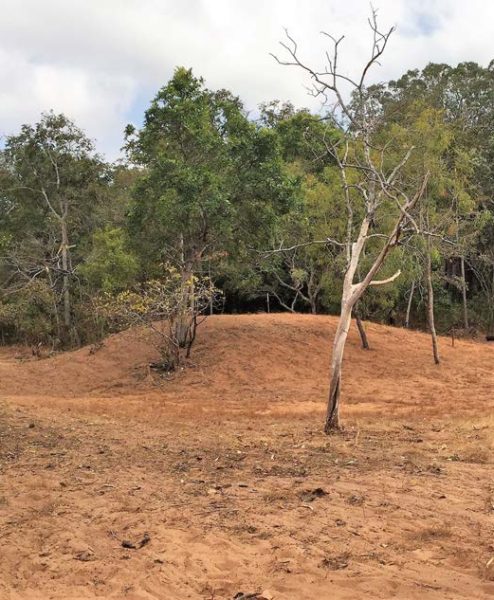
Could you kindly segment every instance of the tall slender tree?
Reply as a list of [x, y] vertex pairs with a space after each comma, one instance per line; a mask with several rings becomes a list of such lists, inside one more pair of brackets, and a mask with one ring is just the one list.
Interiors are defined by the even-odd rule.
[[[382, 113], [366, 83], [367, 75], [383, 54], [393, 30], [383, 32], [379, 29], [374, 11], [370, 23], [373, 38], [371, 54], [359, 75], [355, 79], [342, 74], [338, 65], [340, 47], [343, 38], [338, 39], [329, 34], [324, 34], [331, 42], [331, 51], [327, 53], [327, 63], [322, 69], [307, 65], [300, 57], [297, 43], [287, 32], [288, 42], [281, 44], [290, 57], [286, 60], [277, 59], [281, 64], [299, 67], [311, 77], [314, 95], [326, 98], [331, 95], [335, 103], [331, 116], [333, 126], [339, 128], [340, 134], [337, 140], [326, 140], [326, 150], [334, 159], [339, 169], [341, 192], [345, 200], [347, 215], [346, 238], [340, 242], [345, 246], [346, 264], [341, 301], [340, 316], [334, 340], [331, 367], [331, 379], [327, 411], [324, 429], [327, 433], [340, 428], [339, 405], [344, 351], [353, 309], [369, 286], [389, 283], [399, 276], [400, 271], [382, 280], [375, 280], [375, 276], [383, 266], [390, 251], [397, 246], [404, 229], [412, 222], [411, 212], [424, 193], [428, 177], [426, 172], [418, 179], [407, 181], [404, 168], [415, 148], [409, 147], [404, 149], [393, 147], [393, 139], [384, 139], [379, 135], [382, 131]], [[369, 248], [369, 241], [378, 239], [381, 243], [375, 247], [373, 259], [359, 281], [355, 283], [355, 278], [363, 262], [364, 250]], [[344, 85], [349, 86], [352, 96], [348, 101]]]

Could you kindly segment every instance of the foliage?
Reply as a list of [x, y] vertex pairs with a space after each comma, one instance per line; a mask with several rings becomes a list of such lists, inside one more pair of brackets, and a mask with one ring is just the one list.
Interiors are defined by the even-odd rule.
[[167, 372], [176, 370], [183, 358], [183, 354], [188, 358], [196, 336], [196, 329], [219, 298], [220, 293], [209, 278], [192, 275], [185, 280], [180, 272], [172, 266], [165, 264], [163, 276], [159, 279], [150, 280], [133, 289], [124, 290], [115, 294], [103, 293], [96, 302], [97, 312], [106, 319], [115, 323], [121, 328], [137, 324], [143, 324], [154, 332], [157, 347], [161, 357], [159, 368]]
[[30, 345], [34, 345], [42, 343], [49, 344], [52, 348], [56, 346], [58, 341], [55, 323], [55, 299], [52, 289], [42, 280], [34, 280], [29, 282], [14, 296], [10, 295], [0, 299], [0, 329], [4, 341], [15, 341], [19, 340]]
[[[10, 294], [18, 294], [18, 303], [23, 304], [22, 294], [18, 291], [26, 288], [26, 281], [35, 304], [44, 304], [44, 291], [49, 288], [51, 296], [51, 326], [45, 328], [46, 338], [53, 335], [65, 344], [75, 343], [79, 336], [72, 316], [78, 297], [76, 273], [78, 264], [82, 261], [86, 240], [94, 226], [93, 213], [99, 202], [107, 182], [106, 166], [95, 153], [93, 144], [77, 126], [62, 114], [46, 113], [36, 125], [23, 125], [19, 134], [7, 137], [0, 159], [0, 184], [2, 203], [6, 209], [2, 216], [3, 255], [0, 270], [4, 284]], [[21, 321], [16, 321], [21, 335], [27, 332]], [[41, 296], [35, 297], [37, 291]]]
[[[268, 294], [270, 310], [336, 312], [347, 262], [344, 249], [334, 241], [345, 239], [347, 218], [344, 191], [334, 156], [326, 150], [342, 136], [332, 114], [318, 114], [273, 100], [260, 106], [255, 120], [247, 114], [241, 100], [226, 90], [212, 90], [189, 69], [179, 68], [151, 101], [141, 128], [127, 127], [125, 142], [128, 161], [109, 166], [96, 154], [93, 142], [66, 116], [47, 112], [34, 125], [24, 125], [17, 134], [7, 137], [0, 153], [0, 335], [5, 342], [22, 341], [56, 346], [82, 343], [104, 334], [108, 327], [126, 326], [132, 320], [152, 322], [151, 315], [173, 316], [180, 353], [186, 352], [188, 324], [194, 313], [201, 315], [220, 289], [226, 310], [266, 310]], [[365, 94], [374, 115], [376, 148], [386, 146], [383, 168], [388, 170], [411, 144], [416, 147], [405, 167], [400, 184], [411, 189], [426, 170], [430, 175], [421, 208], [412, 214], [417, 226], [406, 231], [381, 275], [385, 278], [401, 269], [401, 275], [392, 285], [370, 288], [358, 304], [363, 317], [402, 325], [410, 303], [412, 324], [425, 326], [425, 267], [430, 256], [439, 331], [461, 326], [466, 314], [474, 327], [494, 330], [494, 165], [494, 70], [468, 61], [455, 66], [432, 64], [406, 73], [399, 79], [367, 88]], [[390, 199], [374, 213], [371, 234], [387, 229], [397, 211]], [[384, 243], [377, 235], [368, 241], [360, 269], [364, 272]], [[354, 137], [348, 147], [348, 160], [362, 160], [363, 145]], [[117, 310], [93, 312], [93, 298], [111, 300]], [[138, 307], [138, 296], [146, 303], [143, 315], [129, 307]], [[349, 180], [353, 202], [359, 181]], [[181, 289], [181, 309], [171, 307]], [[363, 217], [355, 201], [355, 224]]]
[[129, 287], [134, 281], [138, 272], [138, 264], [136, 258], [127, 248], [125, 233], [121, 228], [107, 228], [94, 231], [92, 238], [92, 248], [85, 262], [79, 269], [79, 273], [87, 282], [92, 289], [110, 293]]
[[146, 113], [144, 125], [139, 132], [130, 126], [127, 130], [127, 149], [130, 160], [143, 168], [135, 186], [129, 221], [129, 231], [134, 250], [140, 258], [141, 269], [146, 276], [152, 276], [159, 270], [162, 259], [172, 263], [182, 272], [213, 273], [224, 277], [243, 268], [249, 260], [249, 248], [267, 240], [270, 227], [278, 215], [284, 211], [291, 198], [293, 185], [284, 168], [279, 141], [275, 133], [248, 120], [240, 100], [225, 90], [213, 91], [206, 88], [202, 79], [194, 76], [190, 70], [178, 67], [169, 83], [160, 90]]

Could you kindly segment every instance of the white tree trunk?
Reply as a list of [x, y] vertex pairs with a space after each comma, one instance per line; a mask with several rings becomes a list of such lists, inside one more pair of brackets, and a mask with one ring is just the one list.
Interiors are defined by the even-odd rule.
[[324, 429], [325, 433], [340, 429], [339, 416], [339, 402], [341, 387], [341, 372], [345, 346], [351, 322], [352, 310], [361, 295], [355, 288], [353, 282], [362, 250], [364, 246], [370, 222], [367, 217], [362, 222], [357, 240], [351, 247], [349, 264], [344, 278], [339, 321], [335, 335], [331, 363], [331, 377], [326, 419]]
[[339, 403], [341, 383], [341, 372], [345, 346], [351, 322], [352, 307], [348, 299], [344, 298], [341, 305], [341, 312], [334, 340], [331, 367], [331, 379], [327, 412], [324, 430], [326, 434], [333, 430], [337, 430], [340, 428], [339, 415]]
[[70, 292], [69, 269], [69, 243], [66, 218], [64, 217], [60, 220], [61, 228], [62, 243], [61, 248], [63, 277], [62, 292], [63, 302], [63, 320], [66, 331], [65, 333], [68, 334], [71, 324], [71, 303]]
[[339, 400], [341, 388], [341, 370], [345, 346], [351, 322], [352, 311], [359, 300], [369, 285], [382, 285], [395, 280], [400, 274], [400, 270], [389, 278], [379, 281], [374, 281], [373, 278], [381, 267], [392, 245], [398, 236], [403, 219], [403, 215], [399, 218], [386, 244], [376, 258], [363, 281], [354, 285], [354, 280], [361, 254], [365, 244], [372, 216], [367, 215], [362, 222], [357, 240], [351, 247], [349, 266], [344, 277], [340, 316], [334, 340], [331, 367], [331, 379], [326, 418], [324, 429], [325, 433], [340, 429], [339, 414]]
[[462, 291], [462, 295], [464, 319], [464, 327], [468, 332], [469, 326], [468, 310], [467, 297], [467, 289], [465, 271], [465, 260], [463, 256], [461, 258], [461, 275]]
[[428, 322], [432, 340], [433, 355], [435, 364], [440, 364], [440, 359], [438, 349], [437, 335], [435, 327], [434, 308], [434, 293], [432, 281], [432, 268], [430, 251], [428, 248], [426, 259], [426, 274], [428, 294], [427, 297], [428, 301], [427, 305], [428, 313]]
[[406, 314], [405, 325], [406, 328], [409, 328], [410, 322], [411, 309], [412, 305], [415, 288], [415, 281], [413, 281], [411, 286], [409, 299], [408, 302]]

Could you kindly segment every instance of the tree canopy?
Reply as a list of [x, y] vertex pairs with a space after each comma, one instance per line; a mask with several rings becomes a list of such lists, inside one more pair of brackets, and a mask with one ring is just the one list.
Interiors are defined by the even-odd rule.
[[[343, 283], [346, 262], [342, 247], [335, 243], [345, 235], [346, 204], [335, 158], [327, 149], [341, 134], [331, 112], [318, 114], [270, 99], [249, 115], [239, 98], [227, 90], [212, 90], [190, 69], [179, 67], [152, 99], [140, 128], [129, 125], [125, 132], [126, 160], [116, 165], [107, 164], [96, 152], [93, 142], [67, 117], [50, 112], [6, 139], [0, 154], [0, 329], [3, 340], [67, 346], [95, 339], [109, 328], [94, 312], [95, 297], [138, 289], [163, 273], [163, 265], [173, 266], [184, 278], [208, 276], [222, 292], [223, 310], [283, 310], [335, 312]], [[359, 303], [362, 316], [380, 321], [426, 327], [428, 320], [426, 308], [427, 266], [430, 262], [439, 332], [464, 327], [491, 331], [494, 327], [494, 203], [494, 68], [468, 62], [457, 65], [429, 64], [424, 69], [408, 71], [398, 79], [365, 88], [380, 123], [375, 140], [387, 149], [384, 159], [391, 165], [409, 144], [417, 148], [402, 173], [412, 185], [426, 170], [430, 173], [423, 204], [411, 216], [418, 227], [403, 237], [384, 273], [385, 277], [399, 269], [401, 274], [391, 287], [370, 289]], [[391, 200], [376, 212], [371, 228], [383, 227], [393, 213]], [[382, 245], [377, 234], [363, 256], [362, 269]], [[349, 147], [348, 159], [358, 159], [362, 149], [356, 138]]]

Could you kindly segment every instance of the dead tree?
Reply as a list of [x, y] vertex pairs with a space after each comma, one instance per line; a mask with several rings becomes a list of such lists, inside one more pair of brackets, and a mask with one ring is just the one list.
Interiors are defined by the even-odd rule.
[[[327, 64], [321, 71], [308, 65], [300, 58], [297, 43], [286, 31], [287, 41], [281, 43], [289, 58], [284, 60], [274, 57], [280, 64], [299, 67], [309, 75], [312, 81], [311, 93], [327, 102], [330, 96], [334, 101], [329, 120], [333, 131], [337, 130], [338, 136], [330, 135], [324, 140], [327, 151], [334, 161], [338, 170], [347, 211], [346, 236], [342, 243], [346, 256], [340, 314], [333, 345], [330, 387], [324, 431], [329, 433], [340, 428], [339, 405], [341, 388], [343, 355], [354, 307], [370, 285], [382, 285], [392, 282], [400, 275], [400, 271], [382, 280], [375, 280], [389, 253], [398, 244], [404, 228], [415, 224], [411, 211], [423, 195], [428, 177], [427, 172], [412, 181], [407, 180], [404, 168], [414, 150], [413, 146], [404, 150], [393, 148], [392, 140], [380, 144], [377, 133], [383, 130], [382, 117], [366, 84], [368, 72], [380, 60], [394, 28], [383, 33], [379, 30], [375, 11], [369, 21], [373, 37], [371, 54], [356, 79], [341, 73], [338, 64], [339, 50], [343, 37], [338, 39], [327, 33], [322, 34], [330, 40], [331, 50], [326, 53]], [[364, 250], [369, 257], [368, 244], [371, 239], [380, 245], [374, 249], [372, 262], [365, 272], [362, 266]], [[357, 270], [366, 274], [355, 282]]]

